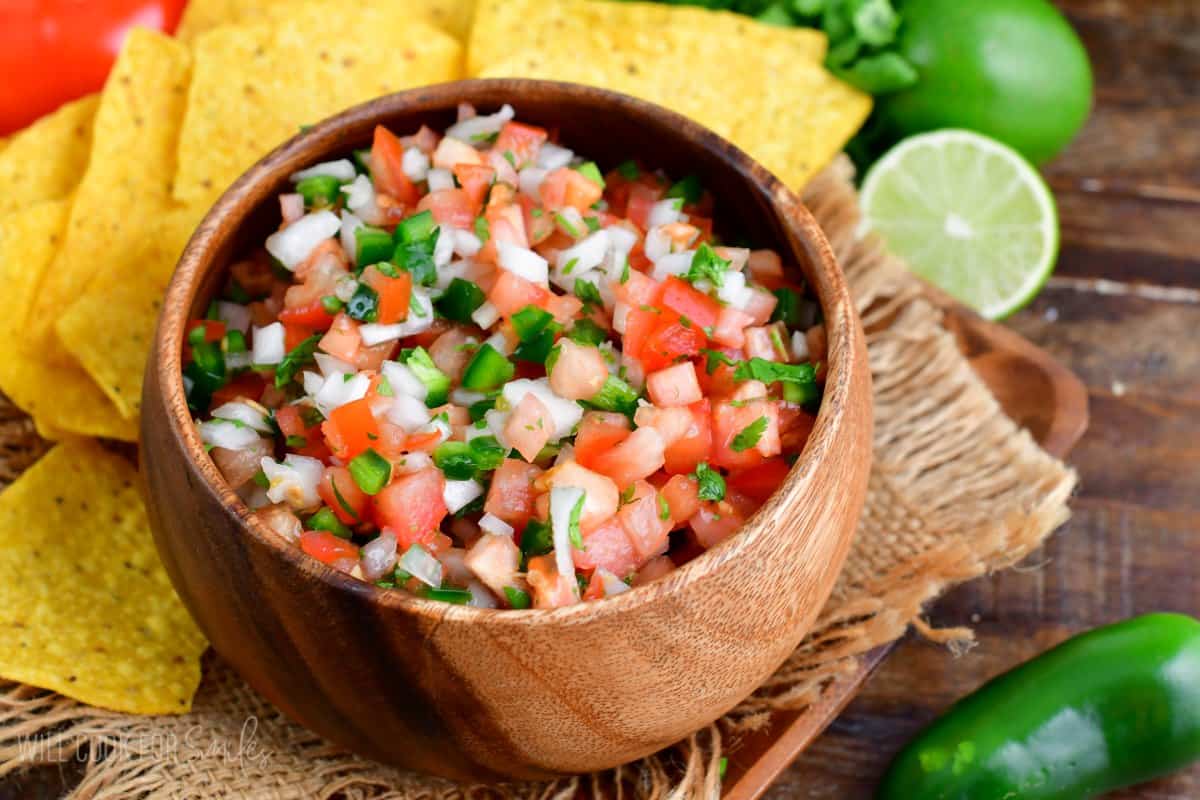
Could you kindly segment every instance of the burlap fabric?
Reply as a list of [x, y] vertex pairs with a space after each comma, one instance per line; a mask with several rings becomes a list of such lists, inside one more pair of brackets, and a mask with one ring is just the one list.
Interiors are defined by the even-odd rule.
[[[88, 762], [75, 798], [460, 798], [471, 797], [546, 798], [574, 796], [579, 790], [636, 798], [709, 798], [718, 795], [720, 754], [739, 733], [764, 724], [772, 709], [804, 707], [858, 655], [901, 636], [910, 625], [942, 641], [970, 641], [970, 630], [933, 631], [919, 621], [922, 605], [950, 586], [1019, 561], [1065, 520], [1075, 473], [1044, 452], [1008, 419], [959, 353], [934, 306], [921, 297], [921, 286], [875, 242], [857, 240], [858, 209], [848, 161], [840, 160], [808, 187], [805, 199], [831, 239], [866, 324], [874, 383], [875, 459], [866, 507], [845, 571], [813, 632], [775, 676], [723, 720], [663, 753], [609, 773], [556, 783], [502, 787], [463, 787], [387, 768], [342, 752], [288, 720], [241, 681], [220, 659], [210, 654], [193, 713], [178, 717], [137, 717], [96, 709], [30, 687], [0, 684], [0, 776], [38, 761], [84, 757]], [[41, 453], [29, 423], [8, 409], [0, 411], [0, 480], [10, 480]]]

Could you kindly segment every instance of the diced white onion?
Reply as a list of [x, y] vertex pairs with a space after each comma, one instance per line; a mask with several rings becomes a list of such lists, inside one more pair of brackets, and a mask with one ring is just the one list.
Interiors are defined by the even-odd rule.
[[477, 498], [483, 495], [483, 486], [477, 480], [446, 480], [443, 490], [443, 500], [450, 513], [456, 513]]
[[325, 468], [319, 459], [288, 453], [281, 464], [270, 457], [264, 457], [261, 461], [261, 467], [269, 483], [267, 493], [272, 502], [285, 502], [294, 509], [301, 510], [313, 508], [321, 502], [317, 489]]
[[574, 157], [573, 151], [559, 145], [549, 142], [545, 142], [540, 147], [535, 164], [541, 168], [549, 171], [569, 165]]
[[475, 256], [482, 247], [483, 243], [477, 235], [471, 231], [463, 229], [453, 229], [454, 237], [454, 253], [462, 257], [467, 258]]
[[254, 364], [267, 366], [279, 364], [283, 360], [285, 353], [285, 332], [282, 323], [276, 322], [262, 328], [254, 326], [252, 336], [252, 356]]
[[555, 212], [556, 216], [555, 222], [558, 227], [566, 233], [574, 238], [579, 238], [588, 232], [588, 228], [581, 213], [573, 207], [567, 206]]
[[268, 252], [288, 270], [293, 270], [308, 257], [317, 245], [340, 232], [341, 222], [337, 215], [327, 209], [305, 215], [283, 229], [267, 237], [265, 245]]
[[252, 366], [251, 354], [245, 351], [234, 353], [225, 353], [225, 364], [228, 370], [238, 370], [248, 368]]
[[306, 395], [312, 396], [319, 392], [324, 384], [324, 377], [316, 372], [308, 371], [302, 372], [302, 384]]
[[217, 317], [226, 324], [227, 329], [239, 331], [244, 334], [248, 333], [251, 325], [251, 315], [247, 306], [225, 301], [217, 301]]
[[570, 536], [570, 518], [575, 507], [586, 495], [582, 489], [571, 486], [555, 486], [551, 489], [550, 500], [550, 518], [557, 570], [560, 575], [573, 578], [575, 573]]
[[613, 312], [613, 328], [617, 333], [624, 334], [626, 330], [628, 314], [632, 308], [627, 304], [622, 302], [617, 302], [614, 307]]
[[[560, 251], [557, 257], [554, 283], [569, 291], [573, 288], [576, 277], [602, 264], [607, 254], [610, 242], [608, 231], [603, 229], [595, 232], [570, 247]], [[566, 272], [569, 266], [571, 272]]]
[[671, 252], [672, 240], [663, 231], [660, 227], [650, 228], [646, 235], [644, 246], [645, 255], [650, 261], [655, 262]]
[[460, 259], [452, 261], [444, 267], [439, 268], [436, 272], [436, 278], [435, 287], [444, 292], [456, 277], [465, 279], [472, 266], [468, 260], [464, 259]]
[[407, 177], [414, 182], [420, 182], [426, 179], [430, 166], [429, 156], [416, 147], [409, 147], [403, 152], [401, 167]]
[[684, 220], [684, 216], [681, 212], [683, 202], [682, 198], [669, 198], [657, 202], [652, 206], [648, 216], [648, 227], [652, 228]]
[[242, 450], [250, 448], [260, 441], [260, 436], [254, 428], [228, 419], [213, 419], [199, 424], [198, 428], [201, 439], [204, 444], [229, 450]]
[[732, 307], [740, 310], [745, 309], [753, 298], [753, 289], [747, 285], [744, 273], [727, 270], [724, 275], [722, 286], [717, 291], [717, 295], [720, 300]]
[[363, 546], [360, 551], [361, 565], [364, 579], [373, 582], [379, 580], [393, 571], [397, 561], [397, 540], [394, 532], [389, 529], [384, 529], [377, 537]]
[[493, 326], [500, 318], [499, 310], [489, 301], [484, 301], [471, 315], [472, 321], [481, 328], [486, 330]]
[[320, 390], [313, 397], [313, 401], [321, 412], [327, 417], [335, 409], [364, 397], [370, 385], [370, 378], [364, 372], [350, 376], [335, 374], [326, 378]]
[[499, 266], [526, 280], [541, 286], [546, 286], [548, 279], [548, 262], [534, 251], [506, 242], [497, 242], [497, 247]]
[[388, 420], [402, 428], [407, 433], [411, 433], [428, 424], [431, 417], [430, 411], [426, 406], [423, 400], [410, 395], [397, 392], [387, 413]]
[[384, 361], [381, 367], [382, 372], [396, 396], [405, 395], [424, 401], [428, 393], [428, 388], [416, 375], [413, 371], [404, 364], [396, 361]]
[[449, 170], [438, 168], [428, 170], [426, 178], [430, 192], [455, 188], [455, 180], [453, 174]]
[[611, 572], [603, 568], [597, 568], [596, 575], [600, 577], [606, 597], [614, 596], [627, 591], [631, 588], [625, 581]]
[[467, 582], [466, 588], [471, 594], [471, 599], [469, 605], [480, 608], [498, 608], [499, 606], [497, 599], [482, 583], [476, 580], [471, 580]]
[[795, 359], [801, 363], [809, 359], [809, 350], [805, 333], [800, 331], [794, 331], [791, 340], [791, 346]]
[[241, 401], [230, 401], [211, 411], [211, 416], [215, 418], [236, 421], [262, 433], [272, 433], [273, 429], [267, 418], [267, 413], [265, 408], [256, 403]]
[[335, 374], [345, 375], [356, 372], [356, 368], [352, 365], [335, 357], [319, 351], [314, 354], [315, 361], [323, 376], [329, 377]]
[[359, 283], [353, 276], [345, 275], [338, 279], [337, 283], [335, 284], [334, 295], [345, 304], [351, 300], [358, 289]]
[[501, 332], [497, 332], [488, 338], [485, 343], [489, 345], [495, 350], [503, 356], [507, 356], [511, 355], [511, 348], [508, 340]]
[[405, 454], [397, 461], [392, 462], [394, 469], [399, 473], [411, 473], [420, 471], [434, 465], [430, 455], [422, 451], [413, 451]]
[[307, 178], [323, 176], [333, 177], [344, 183], [354, 180], [356, 176], [356, 171], [352, 162], [346, 158], [320, 163], [313, 166], [296, 172], [291, 175], [289, 180], [296, 183]]
[[487, 533], [512, 537], [515, 533], [515, 529], [505, 521], [490, 513], [486, 513], [479, 519], [479, 525], [480, 529]]
[[352, 263], [357, 263], [357, 245], [356, 232], [365, 225], [362, 219], [346, 209], [342, 209], [340, 213], [341, 226], [339, 236], [342, 248]]
[[356, 214], [363, 215], [375, 209], [376, 201], [374, 187], [369, 177], [365, 175], [358, 175], [347, 185], [342, 186], [340, 190], [346, 197], [346, 207]]
[[668, 277], [673, 275], [677, 276], [685, 274], [689, 271], [695, 252], [689, 251], [664, 255], [655, 263], [652, 272], [652, 277], [657, 281], [663, 281]]
[[547, 378], [533, 379], [521, 379], [510, 381], [503, 387], [502, 394], [510, 408], [515, 408], [527, 393], [531, 393], [546, 406], [554, 423], [554, 428], [549, 441], [557, 441], [570, 433], [582, 418], [583, 409], [577, 402], [560, 397], [551, 390]]
[[527, 167], [519, 172], [518, 177], [518, 184], [520, 192], [533, 198], [540, 201], [540, 188], [549, 170], [538, 167]]
[[288, 193], [279, 195], [280, 210], [282, 218], [285, 224], [292, 222], [303, 216], [305, 211], [305, 204], [303, 196], [298, 193]]
[[433, 260], [436, 267], [441, 268], [447, 266], [453, 258], [455, 241], [454, 230], [448, 226], [439, 226], [433, 254]]
[[474, 145], [486, 144], [486, 140], [500, 131], [504, 124], [514, 118], [515, 112], [511, 105], [505, 104], [495, 114], [476, 116], [465, 119], [451, 126], [446, 130], [445, 136]]
[[473, 391], [459, 387], [451, 391], [450, 396], [451, 403], [465, 407], [468, 407], [483, 400], [488, 396], [483, 393]]
[[488, 428], [487, 435], [493, 436], [502, 445], [509, 447], [508, 441], [504, 435], [504, 430], [511, 412], [492, 409], [485, 413], [484, 418]]
[[436, 588], [441, 586], [443, 575], [443, 566], [435, 557], [430, 554], [419, 544], [412, 544], [400, 559], [398, 567], [429, 586]]

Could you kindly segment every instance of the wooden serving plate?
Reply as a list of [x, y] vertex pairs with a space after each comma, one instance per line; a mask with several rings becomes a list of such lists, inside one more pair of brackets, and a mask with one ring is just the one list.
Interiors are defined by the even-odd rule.
[[[1088, 400], [1086, 388], [1079, 378], [1037, 346], [1002, 325], [987, 321], [930, 285], [928, 297], [945, 311], [944, 325], [957, 336], [961, 350], [1011, 418], [1032, 434], [1045, 450], [1062, 459], [1083, 435], [1088, 423]], [[817, 702], [802, 712], [776, 712], [767, 727], [746, 736], [730, 754], [722, 798], [726, 800], [753, 800], [761, 796], [787, 767], [836, 718], [897, 643], [880, 646], [861, 657], [856, 670], [830, 683]]]

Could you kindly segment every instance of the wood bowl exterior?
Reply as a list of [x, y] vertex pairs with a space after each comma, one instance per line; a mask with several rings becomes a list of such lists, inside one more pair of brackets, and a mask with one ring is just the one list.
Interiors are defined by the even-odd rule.
[[[279, 147], [247, 172], [214, 206], [189, 243], [168, 289], [145, 384], [141, 448], [156, 542], [173, 583], [215, 648], [256, 688], [291, 717], [344, 747], [381, 761], [456, 779], [536, 778], [608, 768], [655, 752], [724, 714], [775, 671], [811, 626], [840, 572], [864, 498], [870, 462], [871, 420], [869, 376], [862, 328], [827, 241], [795, 195], [735, 147], [681, 116], [622, 95], [574, 85], [524, 80], [461, 81], [384, 97], [323, 122]], [[510, 101], [522, 120], [557, 128], [563, 141], [607, 167], [634, 156], [677, 175], [697, 172], [718, 199], [718, 219], [757, 244], [773, 246], [803, 270], [821, 303], [829, 333], [828, 383], [812, 437], [781, 489], [739, 533], [660, 580], [611, 599], [547, 611], [492, 611], [432, 602], [357, 581], [310, 558], [259, 523], [225, 482], [204, 450], [187, 409], [181, 377], [181, 346], [187, 321], [202, 313], [232, 258], [278, 224], [274, 198], [295, 170], [367, 143], [377, 122], [402, 130], [450, 124], [459, 101], [489, 110]]]

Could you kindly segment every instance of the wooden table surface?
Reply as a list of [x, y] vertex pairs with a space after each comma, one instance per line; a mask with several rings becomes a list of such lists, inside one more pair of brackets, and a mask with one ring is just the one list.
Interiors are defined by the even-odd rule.
[[[1175, 610], [1200, 615], [1200, 4], [1193, 0], [1061, 0], [1060, 4], [1085, 39], [1096, 73], [1096, 108], [1082, 135], [1046, 170], [1062, 216], [1062, 251], [1054, 279], [1034, 303], [1008, 323], [1075, 371], [1089, 387], [1092, 426], [1070, 458], [1081, 478], [1071, 521], [1021, 567], [966, 584], [941, 599], [927, 614], [934, 625], [973, 625], [979, 643], [963, 655], [911, 638], [896, 650], [839, 719], [767, 794], [767, 798], [867, 798], [893, 755], [923, 725], [982, 682], [1077, 632], [1151, 610]], [[1114, 795], [1121, 798], [1200, 799], [1200, 765], [1184, 773]]]

